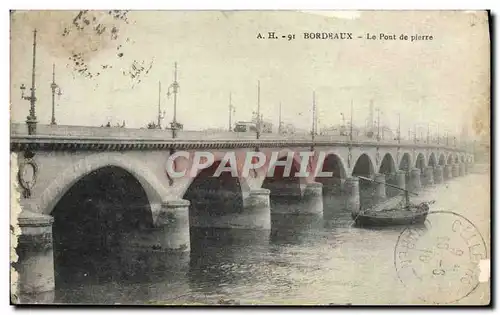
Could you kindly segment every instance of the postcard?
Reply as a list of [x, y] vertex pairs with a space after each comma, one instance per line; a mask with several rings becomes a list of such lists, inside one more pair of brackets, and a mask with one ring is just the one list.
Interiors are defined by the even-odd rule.
[[140, 305], [490, 305], [491, 214], [490, 107], [490, 13], [486, 11], [168, 11], [83, 10], [79, 11], [11, 11], [10, 117], [11, 205], [11, 304]]

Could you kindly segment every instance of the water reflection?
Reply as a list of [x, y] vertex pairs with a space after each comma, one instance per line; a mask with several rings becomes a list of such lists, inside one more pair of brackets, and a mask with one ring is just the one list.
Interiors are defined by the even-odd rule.
[[189, 268], [189, 279], [190, 287], [195, 291], [205, 293], [212, 293], [224, 292], [224, 288], [229, 285], [241, 282], [249, 282], [253, 276], [260, 261], [259, 254], [268, 251], [269, 243], [269, 231], [259, 231], [232, 229], [193, 229], [191, 233], [193, 245], [191, 249], [191, 256]]
[[[350, 212], [344, 209], [341, 196], [324, 196], [324, 216], [272, 214], [272, 231], [256, 231], [232, 229], [191, 229], [191, 252], [184, 257], [175, 257], [159, 252], [140, 252], [122, 256], [109, 272], [117, 275], [106, 279], [92, 279], [82, 282], [75, 278], [67, 278], [71, 286], [57, 288], [55, 302], [62, 303], [142, 304], [146, 303], [165, 304], [200, 303], [204, 304], [233, 303], [273, 303], [284, 304], [297, 303], [318, 304], [407, 303], [412, 302], [398, 278], [394, 266], [394, 248], [403, 227], [390, 227], [367, 229], [353, 226]], [[425, 189], [434, 196], [439, 193], [439, 209], [452, 205], [454, 211], [464, 213], [471, 217], [471, 209], [461, 208], [460, 198], [471, 198], [470, 179], [457, 179], [446, 186], [429, 187]], [[274, 207], [287, 206], [275, 202]]]

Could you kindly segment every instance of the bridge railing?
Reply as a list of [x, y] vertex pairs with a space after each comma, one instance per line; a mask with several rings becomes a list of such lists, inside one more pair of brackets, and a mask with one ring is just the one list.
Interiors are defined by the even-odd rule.
[[[99, 140], [115, 140], [119, 141], [128, 140], [160, 141], [253, 141], [257, 142], [255, 133], [251, 132], [207, 131], [199, 131], [179, 130], [177, 134], [177, 138], [174, 140], [171, 130], [122, 128], [118, 127], [100, 127], [82, 126], [52, 125], [38, 124], [36, 137], [54, 138]], [[350, 140], [349, 136], [335, 135], [316, 135], [313, 143], [310, 134], [302, 133], [298, 133], [291, 135], [282, 135], [274, 133], [263, 133], [260, 137], [260, 142], [277, 141], [283, 140], [290, 143], [325, 144], [333, 143], [344, 144], [361, 145], [365, 144], [370, 145], [377, 143], [380, 145], [388, 145], [393, 146], [398, 144], [398, 140], [384, 140], [378, 141], [368, 137], [358, 136]], [[433, 143], [428, 144], [424, 141], [415, 143], [413, 140], [402, 140], [399, 142], [402, 146], [421, 147], [445, 147], [456, 150], [459, 149], [467, 150], [468, 146], [457, 145], [457, 146]], [[14, 138], [29, 138], [26, 124], [22, 123], [11, 123], [11, 136]]]

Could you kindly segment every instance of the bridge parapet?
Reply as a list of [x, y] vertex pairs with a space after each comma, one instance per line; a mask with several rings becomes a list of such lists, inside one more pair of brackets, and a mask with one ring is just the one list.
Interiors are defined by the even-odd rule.
[[442, 146], [431, 144], [400, 143], [357, 141], [319, 140], [314, 141], [309, 140], [289, 139], [248, 139], [226, 140], [218, 139], [196, 140], [174, 139], [149, 139], [114, 137], [87, 137], [65, 136], [21, 136], [13, 135], [11, 138], [11, 151], [20, 151], [28, 149], [33, 150], [94, 150], [98, 151], [103, 150], [111, 151], [132, 150], [159, 150], [170, 149], [181, 150], [204, 149], [218, 149], [268, 147], [309, 147], [313, 146], [320, 147], [324, 146], [355, 147], [396, 147], [414, 149], [443, 149], [448, 151], [461, 152], [470, 152], [463, 148]]
[[393, 147], [427, 149], [444, 149], [450, 151], [459, 151], [466, 152], [471, 151], [465, 146], [449, 146], [438, 144], [416, 143], [412, 141], [403, 141], [399, 143], [395, 140], [376, 141], [366, 137], [357, 137], [351, 141], [346, 136], [324, 135], [318, 135], [313, 142], [310, 135], [302, 134], [289, 135], [267, 134], [262, 134], [260, 139], [255, 139], [255, 133], [195, 131], [179, 131], [177, 138], [173, 139], [170, 130], [146, 129], [135, 129], [112, 127], [99, 127], [52, 125], [38, 125], [38, 135], [28, 135], [26, 124], [11, 123], [11, 151], [24, 150], [27, 145], [34, 149], [58, 150], [63, 149], [100, 150], [125, 150], [138, 149], [142, 150], [173, 149], [194, 149], [205, 148], [209, 149], [232, 148], [306, 146], [347, 146], [358, 147], [362, 146], [379, 147]]

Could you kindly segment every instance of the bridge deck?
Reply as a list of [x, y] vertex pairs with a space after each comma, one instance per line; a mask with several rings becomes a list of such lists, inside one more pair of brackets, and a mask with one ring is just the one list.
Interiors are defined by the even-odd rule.
[[454, 151], [465, 151], [465, 147], [448, 146], [436, 144], [416, 143], [409, 141], [383, 140], [379, 141], [366, 137], [356, 137], [351, 142], [348, 136], [330, 135], [316, 135], [313, 143], [310, 135], [305, 134], [283, 135], [272, 133], [262, 133], [260, 139], [256, 139], [255, 133], [192, 131], [178, 130], [177, 138], [173, 139], [171, 130], [139, 129], [108, 127], [66, 126], [37, 125], [37, 135], [28, 135], [26, 125], [19, 123], [11, 123], [11, 146], [13, 150], [20, 149], [29, 143], [39, 149], [56, 149], [70, 145], [74, 145], [80, 148], [96, 148], [114, 145], [143, 149], [152, 148], [156, 149], [200, 146], [217, 148], [226, 147], [230, 148], [239, 147], [285, 147], [316, 146], [364, 146], [422, 148], [442, 148]]

